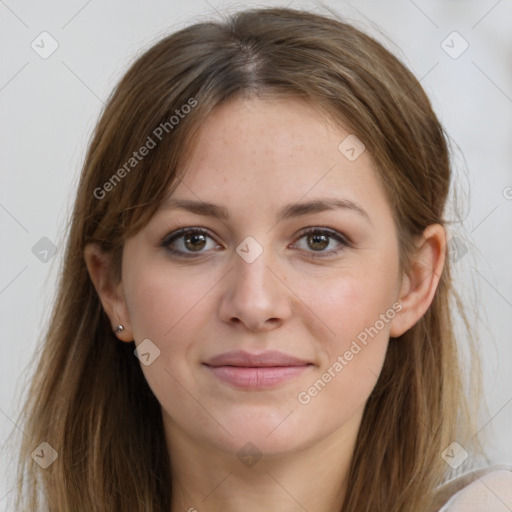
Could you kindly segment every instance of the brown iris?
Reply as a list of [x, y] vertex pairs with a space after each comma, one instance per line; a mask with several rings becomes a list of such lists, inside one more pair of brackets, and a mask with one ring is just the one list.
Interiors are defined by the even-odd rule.
[[184, 243], [187, 249], [191, 251], [199, 251], [203, 249], [206, 244], [206, 236], [203, 234], [189, 234], [184, 237]]
[[310, 248], [316, 251], [325, 249], [329, 243], [329, 237], [325, 235], [321, 234], [308, 234], [307, 237], [307, 241]]

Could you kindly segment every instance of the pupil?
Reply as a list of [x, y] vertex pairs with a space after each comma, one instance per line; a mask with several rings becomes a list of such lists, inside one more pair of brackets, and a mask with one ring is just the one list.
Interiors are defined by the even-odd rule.
[[[185, 238], [185, 244], [188, 250], [197, 251], [202, 249], [205, 245], [206, 241], [204, 235], [200, 234], [195, 234], [193, 235], [187, 235]], [[199, 244], [196, 243], [199, 242]]]
[[328, 237], [324, 235], [314, 234], [313, 235], [309, 235], [308, 240], [308, 242], [311, 248], [315, 250], [320, 250], [324, 249], [328, 246], [329, 240], [328, 242]]

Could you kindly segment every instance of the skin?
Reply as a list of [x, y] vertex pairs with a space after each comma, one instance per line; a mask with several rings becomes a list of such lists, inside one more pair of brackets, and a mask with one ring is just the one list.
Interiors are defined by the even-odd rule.
[[[229, 218], [222, 220], [181, 209], [162, 207], [145, 228], [124, 243], [121, 282], [113, 281], [109, 257], [94, 244], [87, 245], [85, 257], [89, 272], [113, 327], [120, 323], [126, 329], [117, 336], [125, 342], [150, 339], [161, 353], [149, 366], [142, 365], [143, 374], [161, 404], [173, 475], [173, 510], [228, 511], [339, 511], [346, 491], [344, 485], [364, 407], [381, 370], [389, 340], [404, 333], [425, 313], [433, 298], [444, 262], [445, 232], [440, 225], [429, 226], [418, 243], [419, 250], [408, 275], [401, 275], [396, 225], [367, 150], [351, 162], [337, 148], [350, 132], [328, 122], [316, 108], [297, 99], [251, 99], [235, 99], [218, 106], [205, 122], [185, 175], [172, 198], [204, 201], [228, 208]], [[299, 376], [269, 389], [243, 390], [218, 379], [202, 363], [215, 355], [238, 348], [254, 353], [275, 349], [312, 363]], [[299, 403], [298, 394], [308, 390], [366, 328], [371, 326], [395, 304], [402, 308], [307, 404]], [[350, 208], [339, 208], [277, 220], [276, 215], [283, 206], [323, 198], [335, 198], [355, 202], [366, 214]], [[183, 236], [170, 246], [194, 256], [189, 258], [171, 254], [161, 243], [166, 236], [181, 227], [203, 227], [211, 236], [186, 244]], [[249, 264], [235, 250], [248, 235], [258, 243], [263, 252]], [[332, 237], [312, 239], [301, 232], [306, 228], [332, 229], [350, 240], [347, 246]], [[263, 455], [251, 468], [236, 455], [242, 449], [242, 455]], [[256, 448], [243, 448], [250, 441]]]

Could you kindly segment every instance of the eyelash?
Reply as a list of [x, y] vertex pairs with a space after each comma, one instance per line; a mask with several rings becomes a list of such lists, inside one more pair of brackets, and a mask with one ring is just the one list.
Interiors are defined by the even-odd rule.
[[[320, 258], [335, 255], [345, 248], [351, 246], [348, 238], [335, 230], [329, 228], [309, 227], [300, 232], [298, 237], [294, 243], [311, 234], [321, 235], [325, 235], [329, 238], [335, 239], [339, 244], [337, 247], [328, 251], [306, 251], [311, 253], [308, 257], [315, 258]], [[199, 227], [188, 227], [186, 228], [181, 228], [167, 235], [162, 241], [161, 246], [174, 255], [186, 258], [192, 258], [200, 256], [204, 252], [198, 251], [197, 253], [191, 252], [185, 252], [171, 248], [169, 244], [187, 235], [203, 235], [213, 240], [214, 239], [207, 230]]]

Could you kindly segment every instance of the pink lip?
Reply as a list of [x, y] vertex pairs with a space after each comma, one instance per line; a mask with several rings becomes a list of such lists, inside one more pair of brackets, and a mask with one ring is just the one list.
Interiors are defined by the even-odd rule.
[[313, 364], [307, 361], [275, 351], [269, 351], [259, 354], [252, 354], [242, 351], [233, 351], [218, 355], [210, 359], [204, 364], [216, 377], [228, 383], [241, 388], [250, 389], [261, 389], [275, 386], [285, 382], [299, 375]]

